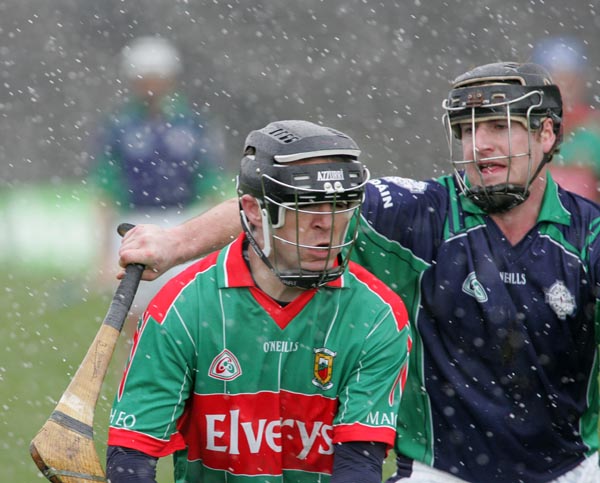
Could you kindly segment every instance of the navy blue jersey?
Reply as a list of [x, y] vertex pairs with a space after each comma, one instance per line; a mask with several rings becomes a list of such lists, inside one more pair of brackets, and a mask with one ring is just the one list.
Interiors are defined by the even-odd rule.
[[216, 167], [209, 151], [205, 132], [200, 120], [179, 94], [164, 99], [158, 114], [149, 113], [149, 108], [136, 99], [126, 104], [107, 121], [100, 134], [100, 148], [92, 174], [93, 182], [123, 209], [139, 210], [146, 208], [184, 208], [197, 201], [198, 197], [210, 193], [210, 186]]
[[459, 193], [451, 176], [425, 182], [393, 177], [370, 181], [354, 258], [402, 296], [408, 309], [414, 333], [409, 375], [400, 412], [396, 452], [472, 482], [538, 483], [547, 482], [571, 469], [598, 448], [598, 397], [596, 324], [600, 275], [600, 209], [596, 204], [561, 189], [550, 177], [536, 226], [517, 244], [512, 247], [493, 220]]

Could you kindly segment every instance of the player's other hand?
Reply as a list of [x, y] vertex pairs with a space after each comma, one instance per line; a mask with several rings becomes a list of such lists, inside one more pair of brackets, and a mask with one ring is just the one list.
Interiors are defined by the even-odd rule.
[[171, 229], [162, 228], [156, 225], [146, 224], [141, 224], [136, 226], [127, 232], [122, 240], [119, 252], [119, 265], [124, 268], [117, 275], [117, 279], [122, 279], [125, 273], [124, 269], [128, 264], [137, 263], [145, 265], [146, 269], [143, 273], [142, 280], [152, 281], [177, 264], [177, 261], [170, 254], [176, 253], [175, 247], [177, 243], [177, 238], [171, 233]]

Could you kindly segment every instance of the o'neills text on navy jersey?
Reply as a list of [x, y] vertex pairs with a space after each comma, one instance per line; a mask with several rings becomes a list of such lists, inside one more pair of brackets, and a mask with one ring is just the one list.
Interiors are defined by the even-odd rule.
[[526, 282], [526, 277], [524, 273], [498, 272], [500, 273], [500, 277], [503, 282], [507, 284], [518, 285], [526, 285], [527, 281]]

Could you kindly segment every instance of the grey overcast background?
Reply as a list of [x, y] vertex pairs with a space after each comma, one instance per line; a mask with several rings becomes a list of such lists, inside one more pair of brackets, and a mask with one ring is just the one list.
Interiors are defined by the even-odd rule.
[[246, 132], [276, 119], [302, 118], [331, 125], [352, 134], [362, 147], [364, 158], [376, 175], [387, 174], [428, 177], [448, 170], [445, 138], [440, 124], [441, 104], [451, 79], [475, 64], [504, 60], [528, 61], [535, 43], [549, 35], [573, 35], [588, 44], [590, 103], [598, 107], [600, 56], [600, 3], [596, 0], [343, 0], [248, 0], [9, 0], [0, 2], [0, 188], [12, 189], [27, 181], [83, 180], [92, 160], [94, 135], [99, 121], [125, 94], [117, 72], [116, 57], [123, 45], [138, 35], [158, 34], [172, 39], [181, 50], [185, 66], [181, 87], [214, 130], [214, 145], [222, 148], [222, 165], [236, 170]]

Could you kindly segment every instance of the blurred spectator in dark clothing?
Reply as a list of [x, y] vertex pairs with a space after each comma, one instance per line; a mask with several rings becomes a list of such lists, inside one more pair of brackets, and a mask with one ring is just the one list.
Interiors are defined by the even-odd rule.
[[[156, 223], [163, 226], [175, 225], [198, 213], [199, 203], [214, 203], [218, 188], [224, 177], [218, 168], [218, 163], [208, 135], [208, 129], [185, 97], [176, 90], [177, 79], [182, 69], [182, 62], [178, 50], [167, 40], [157, 37], [139, 37], [123, 49], [120, 60], [120, 72], [127, 96], [122, 105], [111, 114], [101, 129], [95, 164], [89, 177], [100, 198], [102, 234], [106, 236], [102, 258], [103, 279], [112, 282], [118, 269], [118, 248], [120, 243], [114, 228], [121, 221], [136, 223]], [[146, 305], [139, 295], [136, 299], [137, 304]]]
[[552, 37], [540, 41], [534, 50], [533, 61], [545, 66], [550, 72], [555, 82], [560, 88], [563, 100], [563, 112], [564, 142], [557, 157], [551, 166], [551, 172], [556, 181], [565, 188], [599, 202], [600, 196], [598, 191], [600, 176], [600, 115], [593, 106], [586, 83], [589, 79], [587, 58], [583, 43], [572, 37]]

